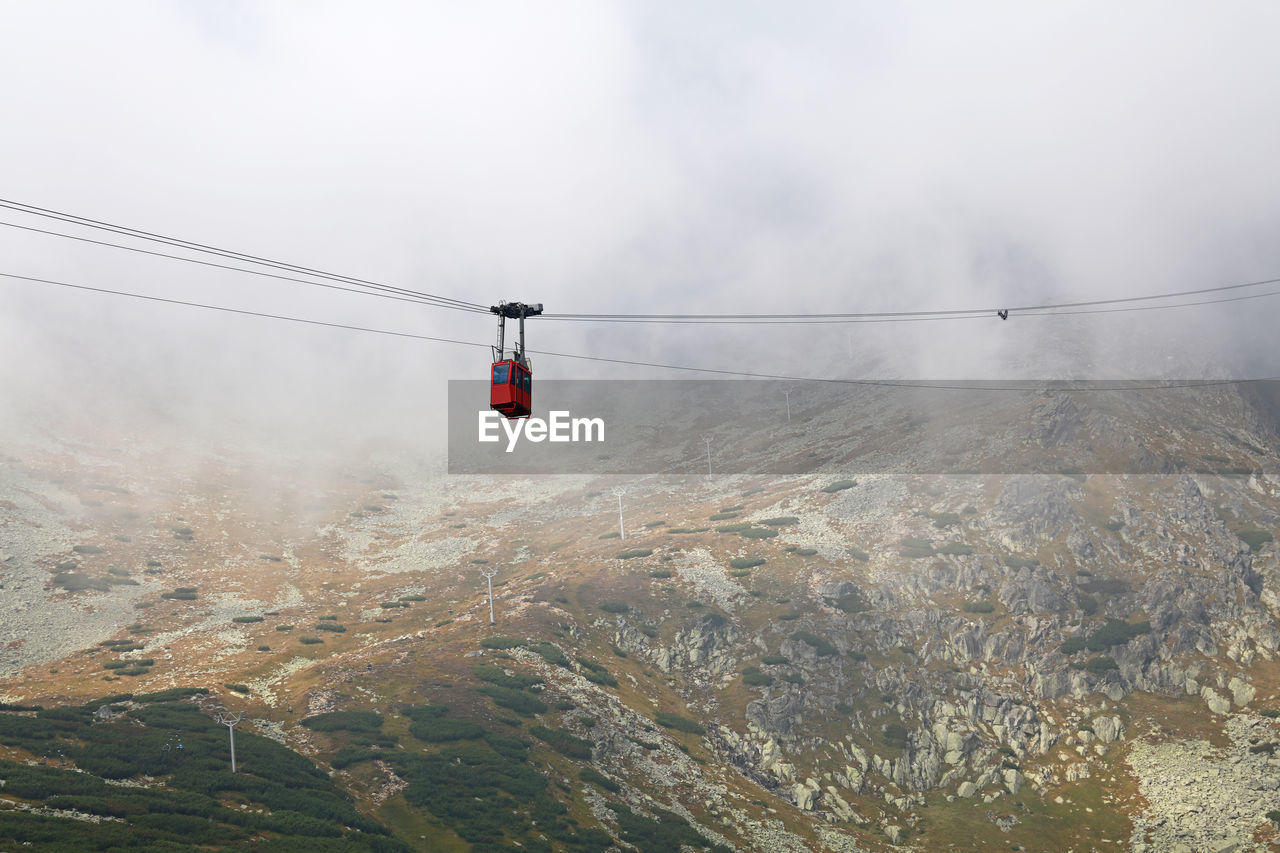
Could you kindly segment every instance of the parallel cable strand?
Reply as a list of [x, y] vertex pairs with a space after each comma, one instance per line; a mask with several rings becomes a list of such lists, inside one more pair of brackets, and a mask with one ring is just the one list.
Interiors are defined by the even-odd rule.
[[488, 310], [487, 306], [432, 294], [390, 286], [371, 281], [333, 273], [195, 242], [52, 210], [5, 199], [0, 199], [0, 208], [118, 234], [219, 256], [234, 260], [245, 261], [290, 272], [307, 274], [331, 280], [437, 301], [443, 306], [469, 310]]
[[[530, 353], [550, 357], [734, 377], [877, 387], [1005, 392], [1010, 391], [1025, 392], [1043, 390], [1043, 383], [1022, 387], [1006, 385], [981, 385], [945, 382], [941, 383], [800, 376], [658, 363], [589, 355], [529, 349]], [[324, 327], [487, 349], [489, 344], [274, 314], [90, 286], [10, 273], [0, 272], [0, 277], [16, 280], [102, 294], [128, 297], [155, 302]], [[1222, 379], [1173, 382], [1159, 380], [1144, 384], [1071, 387], [1062, 390], [1097, 392], [1161, 390], [1233, 385], [1276, 380], [1280, 377], [1266, 377], [1255, 379]]]

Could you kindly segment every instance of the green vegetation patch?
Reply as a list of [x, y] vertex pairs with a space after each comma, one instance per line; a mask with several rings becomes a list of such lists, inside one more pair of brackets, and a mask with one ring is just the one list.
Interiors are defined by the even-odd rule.
[[[81, 709], [60, 707], [57, 722], [24, 719], [56, 727], [48, 740], [22, 743], [24, 749], [60, 750], [74, 763], [76, 770], [0, 761], [0, 774], [7, 795], [50, 809], [74, 810], [107, 818], [97, 823], [6, 810], [0, 814], [0, 845], [52, 851], [247, 849], [269, 836], [264, 849], [408, 853], [412, 849], [390, 836], [386, 827], [359, 813], [348, 795], [335, 787], [328, 775], [302, 756], [269, 739], [244, 729], [236, 733], [237, 773], [230, 772], [226, 729], [186, 702], [148, 702], [119, 719], [96, 722]], [[145, 776], [165, 778], [161, 786], [127, 787], [107, 782]], [[244, 809], [225, 806], [228, 801], [246, 805]]]
[[627, 805], [609, 802], [608, 807], [616, 814], [621, 840], [633, 846], [641, 853], [668, 853], [690, 847], [698, 849], [709, 849], [718, 853], [729, 853], [729, 849], [706, 839], [685, 819], [676, 813], [652, 806], [653, 818], [646, 817], [631, 810]]
[[780, 655], [767, 655], [762, 658], [762, 663], [769, 665], [783, 665], [790, 664], [790, 660], [784, 656]]
[[330, 622], [319, 622], [313, 626], [315, 630], [326, 631], [336, 633], [343, 633], [348, 629], [343, 625]]
[[1065, 653], [1070, 654], [1086, 649], [1097, 652], [1104, 651], [1116, 645], [1122, 645], [1136, 637], [1150, 632], [1151, 628], [1150, 622], [1145, 620], [1133, 623], [1115, 619], [1110, 619], [1105, 623], [1086, 636], [1078, 636], [1067, 639], [1059, 648]]
[[356, 710], [346, 710], [326, 713], [310, 717], [301, 721], [301, 725], [317, 732], [345, 731], [350, 732], [372, 732], [380, 730], [384, 721], [382, 715], [374, 711]]
[[534, 725], [529, 728], [530, 734], [547, 744], [553, 749], [567, 757], [582, 760], [590, 760], [592, 753], [592, 743], [562, 730], [549, 728], [542, 725]]
[[673, 534], [687, 534], [707, 532], [710, 528], [689, 528], [682, 527], [678, 528], [669, 528], [666, 532]]
[[766, 564], [765, 558], [732, 558], [730, 561], [730, 567], [734, 569], [748, 569]]
[[263, 622], [265, 618], [262, 616], [240, 616], [236, 617], [233, 617], [231, 621], [235, 623], [245, 624]]
[[606, 777], [593, 768], [589, 767], [580, 770], [579, 777], [582, 781], [595, 785], [609, 792], [616, 793], [621, 790], [620, 785], [607, 777]]
[[449, 709], [443, 705], [427, 705], [402, 708], [403, 715], [411, 720], [409, 732], [412, 736], [426, 743], [443, 743], [482, 738], [486, 731], [478, 724], [467, 720], [445, 719]]
[[638, 549], [631, 549], [618, 553], [617, 558], [621, 560], [646, 557], [653, 554], [653, 550], [646, 548], [640, 548]]
[[761, 520], [757, 523], [768, 526], [775, 527], [791, 526], [800, 523], [800, 518], [792, 516], [787, 516], [783, 517], [775, 517]]
[[773, 677], [765, 673], [757, 667], [747, 667], [742, 672], [743, 683], [749, 686], [770, 686], [774, 681]]
[[935, 555], [936, 551], [928, 540], [916, 537], [906, 537], [900, 540], [900, 545], [899, 552], [901, 556], [911, 559], [927, 558]]
[[653, 718], [661, 726], [692, 734], [701, 735], [705, 734], [705, 728], [694, 720], [668, 712], [658, 711]]
[[958, 556], [967, 556], [975, 553], [975, 549], [971, 546], [967, 544], [955, 542], [948, 542], [938, 549], [938, 553], [943, 555]]
[[305, 645], [310, 645], [321, 644], [324, 642], [321, 638], [312, 636], [304, 636], [299, 638], [300, 642]]
[[778, 536], [778, 531], [770, 528], [761, 528], [751, 527], [747, 529], [739, 531], [738, 535], [750, 539], [766, 539]]
[[821, 657], [828, 656], [833, 656], [838, 654], [838, 649], [826, 639], [808, 631], [797, 631], [792, 634], [792, 639], [803, 642], [815, 649], [816, 654]]
[[489, 637], [481, 640], [481, 646], [487, 649], [496, 650], [507, 650], [524, 646], [526, 641], [508, 637]]
[[853, 614], [870, 610], [870, 605], [860, 591], [854, 590], [842, 595], [831, 603], [833, 607], [845, 613]]
[[987, 600], [972, 602], [965, 602], [962, 606], [963, 612], [984, 614], [993, 612], [995, 608], [995, 604]]
[[670, 570], [662, 569], [650, 571], [650, 577], [658, 579], [666, 579], [672, 577], [672, 573]]
[[548, 706], [539, 699], [521, 690], [503, 687], [492, 684], [485, 684], [476, 688], [477, 692], [489, 698], [497, 705], [513, 711], [523, 716], [532, 716], [544, 713], [548, 710]]
[[611, 600], [600, 603], [600, 609], [609, 613], [619, 614], [628, 612], [631, 608], [627, 603], [619, 600]]
[[856, 481], [851, 479], [843, 479], [833, 482], [821, 490], [826, 493], [833, 493], [852, 488], [857, 485]]
[[528, 649], [542, 657], [547, 664], [568, 668], [570, 663], [568, 658], [560, 648], [552, 643], [543, 641], [529, 644]]
[[1251, 552], [1256, 553], [1267, 543], [1273, 541], [1273, 535], [1268, 531], [1257, 529], [1246, 529], [1237, 531], [1236, 535], [1248, 545]]

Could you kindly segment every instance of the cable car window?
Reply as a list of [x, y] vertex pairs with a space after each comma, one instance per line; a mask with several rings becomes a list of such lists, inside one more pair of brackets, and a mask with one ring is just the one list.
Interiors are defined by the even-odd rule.
[[507, 384], [509, 380], [509, 374], [510, 366], [506, 363], [493, 365], [493, 376], [492, 383], [495, 385]]
[[527, 392], [531, 391], [531, 373], [522, 370], [523, 390]]

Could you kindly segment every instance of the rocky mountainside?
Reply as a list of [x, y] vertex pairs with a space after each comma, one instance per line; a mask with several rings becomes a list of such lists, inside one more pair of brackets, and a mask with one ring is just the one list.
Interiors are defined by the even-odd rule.
[[[3, 588], [0, 779], [14, 780], [32, 763], [96, 774], [113, 784], [165, 788], [169, 764], [104, 765], [81, 729], [39, 728], [74, 707], [110, 710], [91, 725], [163, 727], [162, 705], [244, 713], [241, 730], [269, 738], [320, 767], [370, 821], [360, 838], [422, 850], [880, 850], [1270, 850], [1280, 815], [1280, 571], [1274, 539], [1280, 507], [1276, 394], [1266, 384], [1109, 391], [1054, 385], [1032, 393], [831, 399], [810, 390], [791, 398], [792, 416], [721, 437], [723, 455], [792, 473], [630, 477], [445, 477], [441, 465], [391, 451], [324, 464], [225, 449], [74, 442], [65, 436], [7, 446], [0, 454], [0, 560]], [[12, 780], [0, 794], [0, 840], [21, 841], [42, 824], [90, 828], [137, 817], [87, 800], [69, 808], [50, 793]], [[224, 824], [227, 846], [284, 837], [278, 827]], [[230, 786], [214, 793], [223, 807], [277, 809]], [[624, 485], [625, 539], [619, 536], [616, 485]], [[482, 573], [492, 573], [494, 625]], [[697, 422], [680, 439], [702, 446]], [[207, 690], [175, 700], [174, 687]]]

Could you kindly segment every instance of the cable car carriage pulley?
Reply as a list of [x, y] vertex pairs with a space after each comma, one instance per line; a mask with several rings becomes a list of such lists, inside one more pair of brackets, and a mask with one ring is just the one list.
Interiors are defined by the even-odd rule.
[[[528, 304], [516, 302], [501, 302], [496, 306], [492, 306], [490, 311], [498, 316], [497, 344], [493, 349], [493, 360], [490, 377], [490, 407], [509, 419], [524, 418], [531, 414], [532, 384], [532, 369], [525, 350], [524, 329], [524, 317], [541, 315], [543, 308], [542, 303]], [[505, 322], [506, 318], [519, 319], [519, 338], [508, 359], [504, 348]]]

